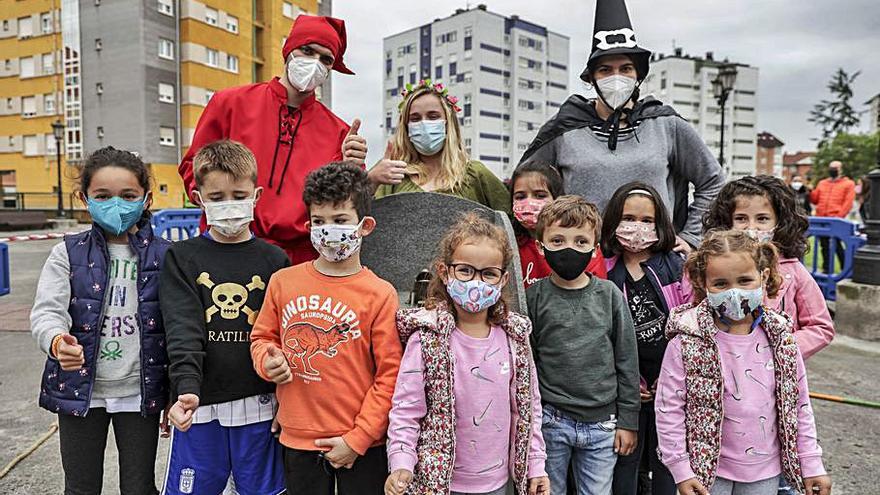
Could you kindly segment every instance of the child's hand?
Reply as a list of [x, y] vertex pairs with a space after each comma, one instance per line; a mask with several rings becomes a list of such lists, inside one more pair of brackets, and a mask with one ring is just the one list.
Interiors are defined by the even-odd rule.
[[543, 477], [533, 478], [529, 479], [529, 495], [550, 495], [550, 484], [549, 477], [545, 476]]
[[697, 478], [692, 478], [677, 484], [678, 493], [681, 495], [710, 495], [708, 490], [703, 486]]
[[649, 402], [653, 400], [653, 396], [652, 392], [647, 389], [643, 383], [640, 383], [640, 388], [639, 390], [640, 394], [640, 398], [642, 402]]
[[59, 342], [57, 346], [56, 358], [60, 364], [63, 371], [72, 371], [79, 370], [85, 363], [84, 359], [83, 348], [72, 334], [62, 334]]
[[160, 433], [160, 438], [166, 438], [170, 437], [171, 430], [169, 424], [170, 420], [169, 415], [172, 404], [168, 404], [162, 412], [161, 415], [159, 427]]
[[384, 491], [385, 495], [404, 495], [409, 484], [413, 477], [413, 473], [405, 469], [398, 469], [391, 473], [386, 480]]
[[319, 439], [314, 442], [317, 447], [327, 447], [331, 449], [324, 454], [325, 459], [330, 462], [331, 466], [337, 469], [344, 467], [350, 469], [358, 456], [356, 452], [349, 447], [342, 437], [332, 437], [334, 438]]
[[615, 433], [614, 448], [615, 453], [621, 456], [626, 456], [631, 454], [635, 450], [638, 440], [637, 432], [618, 428]]
[[292, 376], [290, 370], [287, 360], [280, 349], [273, 345], [268, 348], [268, 351], [263, 360], [263, 368], [266, 374], [271, 381], [277, 384], [281, 384], [286, 383], [292, 380]]
[[277, 412], [276, 415], [273, 419], [270, 430], [273, 435], [277, 438], [279, 438], [281, 433], [281, 429], [280, 424], [277, 417]]
[[172, 405], [169, 411], [168, 416], [172, 424], [180, 431], [185, 432], [191, 427], [194, 412], [199, 407], [199, 397], [194, 394], [183, 394], [178, 397], [176, 402]]
[[808, 478], [804, 478], [805, 491], [806, 495], [830, 495], [832, 484], [831, 478], [826, 475], [818, 476]]
[[674, 252], [682, 253], [683, 255], [687, 256], [694, 250], [685, 240], [678, 236], [676, 236], [676, 243], [673, 249]]

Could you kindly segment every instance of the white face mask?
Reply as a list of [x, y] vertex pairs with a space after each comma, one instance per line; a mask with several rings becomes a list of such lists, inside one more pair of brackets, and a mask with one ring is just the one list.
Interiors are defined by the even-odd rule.
[[363, 218], [357, 225], [347, 225], [329, 224], [310, 227], [310, 239], [313, 246], [326, 260], [333, 262], [340, 262], [346, 260], [359, 250], [361, 246], [362, 238], [359, 231], [363, 223]]
[[318, 59], [306, 57], [298, 57], [294, 56], [289, 61], [287, 65], [287, 73], [288, 79], [292, 86], [301, 92], [310, 92], [325, 82], [329, 74], [329, 69], [322, 63]]
[[596, 89], [600, 94], [601, 97], [614, 111], [624, 106], [631, 97], [636, 87], [636, 80], [633, 78], [617, 74], [595, 81]]
[[212, 202], [204, 201], [199, 193], [199, 199], [204, 209], [207, 223], [210, 227], [226, 237], [235, 237], [243, 233], [254, 219], [255, 198], [250, 198], [242, 200], [235, 200]]

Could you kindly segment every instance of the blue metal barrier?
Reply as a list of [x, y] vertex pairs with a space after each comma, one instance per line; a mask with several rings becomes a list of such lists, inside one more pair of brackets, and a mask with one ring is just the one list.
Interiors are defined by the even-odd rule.
[[[837, 283], [852, 276], [854, 254], [856, 250], [865, 244], [866, 240], [858, 231], [857, 224], [840, 218], [822, 217], [810, 217], [808, 233], [813, 239], [809, 255], [813, 264], [805, 264], [809, 269], [812, 265], [811, 274], [821, 289], [826, 300], [836, 301], [836, 287]], [[831, 273], [825, 273], [820, 253], [821, 239], [825, 237], [830, 238], [828, 255], [831, 259]], [[835, 249], [835, 240], [839, 240], [844, 246], [844, 258], [841, 268], [837, 271], [837, 255]]]
[[8, 246], [6, 243], [0, 243], [0, 296], [7, 295], [11, 291], [10, 276], [10, 268]]
[[154, 213], [152, 217], [152, 223], [155, 235], [163, 237], [169, 240], [182, 240], [195, 237], [199, 234], [199, 229], [202, 212], [200, 209], [165, 209]]

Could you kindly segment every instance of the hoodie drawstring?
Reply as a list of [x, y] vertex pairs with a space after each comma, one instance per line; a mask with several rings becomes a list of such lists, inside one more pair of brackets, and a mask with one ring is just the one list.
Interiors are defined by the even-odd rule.
[[290, 147], [281, 172], [281, 176], [278, 187], [277, 192], [280, 196], [289, 165], [297, 134], [303, 117], [301, 110], [297, 110], [294, 115], [297, 117], [296, 124], [290, 135]]
[[[296, 120], [295, 126], [292, 132], [289, 132], [289, 126], [286, 126], [286, 119], [284, 116], [285, 105], [280, 105], [278, 113], [278, 118], [276, 147], [273, 153], [273, 159], [268, 184], [269, 189], [273, 188], [274, 177], [276, 168], [278, 151], [282, 142], [286, 142], [289, 138], [290, 147], [287, 154], [276, 191], [276, 194], [280, 194], [284, 183], [285, 175], [289, 165], [289, 161], [292, 154], [295, 138], [302, 120], [302, 113], [299, 109], [294, 112]], [[287, 133], [283, 132], [288, 129]]]

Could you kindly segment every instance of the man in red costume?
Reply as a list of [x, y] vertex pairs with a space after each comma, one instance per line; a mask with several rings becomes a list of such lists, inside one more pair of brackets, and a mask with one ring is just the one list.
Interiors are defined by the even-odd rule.
[[255, 154], [258, 168], [258, 185], [264, 190], [256, 206], [252, 228], [256, 235], [284, 249], [294, 264], [314, 259], [317, 255], [311, 245], [306, 227], [307, 211], [302, 199], [304, 181], [309, 172], [332, 161], [345, 160], [363, 164], [367, 150], [365, 138], [356, 135], [361, 122], [356, 119], [350, 127], [315, 98], [314, 90], [325, 81], [331, 69], [346, 74], [355, 74], [342, 62], [346, 47], [346, 34], [344, 21], [330, 17], [300, 16], [293, 25], [281, 52], [287, 65], [285, 73], [269, 81], [222, 90], [213, 96], [198, 122], [191, 146], [179, 167], [189, 197], [194, 201], [193, 157], [204, 145], [222, 139], [230, 139], [243, 143]]

